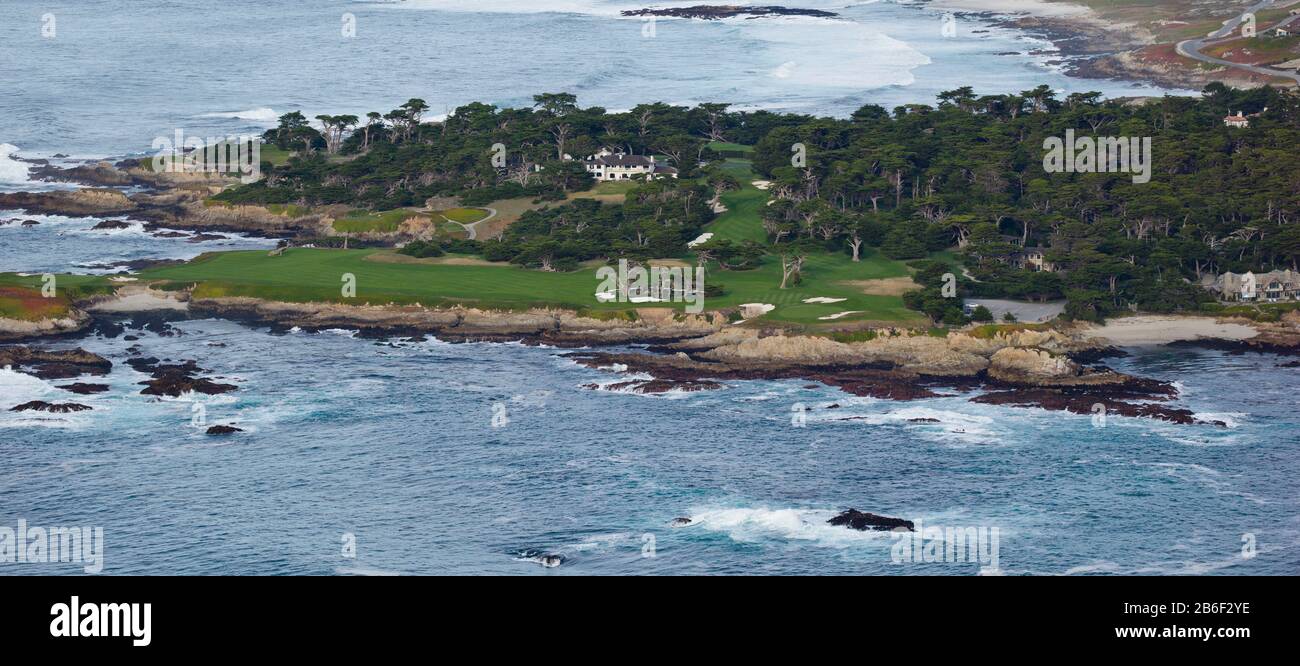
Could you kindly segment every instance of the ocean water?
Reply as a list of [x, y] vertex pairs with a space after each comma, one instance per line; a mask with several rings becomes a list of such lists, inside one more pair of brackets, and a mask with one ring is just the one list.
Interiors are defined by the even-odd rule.
[[[416, 96], [427, 100], [434, 116], [471, 101], [526, 107], [537, 92], [570, 91], [583, 103], [618, 110], [655, 100], [678, 104], [725, 100], [741, 108], [768, 108], [844, 116], [864, 104], [932, 103], [938, 91], [969, 84], [981, 93], [1015, 92], [1046, 83], [1063, 92], [1098, 90], [1113, 96], [1150, 93], [1152, 89], [1120, 82], [1079, 80], [1062, 75], [1047, 42], [992, 25], [989, 16], [959, 14], [954, 37], [943, 36], [943, 13], [918, 2], [787, 0], [786, 6], [828, 9], [841, 15], [835, 20], [796, 17], [712, 22], [660, 19], [653, 24], [618, 15], [623, 9], [700, 3], [633, 0], [412, 0], [406, 2], [211, 0], [8, 0], [0, 6], [0, 141], [17, 147], [23, 156], [91, 158], [148, 151], [152, 140], [180, 129], [195, 137], [268, 129], [279, 114], [300, 109], [306, 114], [385, 112]], [[345, 21], [351, 21], [352, 37], [344, 37]]]
[[[959, 395], [905, 403], [862, 399], [804, 382], [736, 382], [719, 391], [648, 397], [595, 388], [627, 379], [623, 372], [578, 367], [559, 350], [518, 345], [365, 340], [348, 331], [276, 335], [228, 321], [177, 322], [178, 336], [130, 330], [139, 340], [91, 338], [53, 343], [88, 348], [114, 361], [106, 393], [81, 397], [34, 378], [0, 368], [0, 525], [103, 527], [106, 574], [176, 574], [978, 574], [981, 563], [894, 562], [895, 538], [828, 526], [827, 518], [850, 507], [942, 527], [998, 530], [998, 571], [1008, 574], [1294, 574], [1300, 570], [1300, 412], [1295, 372], [1273, 356], [1155, 348], [1111, 362], [1120, 371], [1178, 381], [1181, 404], [1229, 426], [1180, 426], [1143, 419], [1111, 418], [1100, 428], [1088, 416], [973, 404]], [[655, 37], [642, 37], [644, 23], [615, 16], [631, 2], [200, 2], [196, 0], [44, 3], [10, 0], [0, 13], [0, 190], [38, 189], [12, 155], [91, 158], [130, 153], [178, 127], [197, 134], [263, 129], [282, 111], [357, 112], [388, 109], [416, 95], [442, 110], [473, 99], [523, 105], [535, 91], [569, 90], [614, 110], [654, 98], [677, 103], [723, 99], [746, 105], [843, 114], [862, 104], [928, 101], [936, 91], [966, 83], [986, 92], [1024, 89], [1045, 81], [1064, 90], [1134, 91], [1123, 84], [1068, 80], [1029, 52], [1042, 44], [962, 18], [960, 39], [941, 38], [937, 12], [896, 3], [825, 3], [846, 19], [655, 23]], [[234, 237], [205, 244], [155, 238], [138, 227], [110, 233], [89, 230], [99, 220], [2, 212], [0, 218], [38, 219], [38, 227], [0, 226], [0, 271], [95, 273], [94, 266], [147, 258], [186, 258], [202, 251], [267, 246], [269, 241]], [[226, 395], [160, 399], [139, 395], [141, 376], [124, 363], [133, 344], [147, 357], [191, 359], [240, 390]], [[8, 411], [27, 400], [82, 403], [94, 410], [66, 415]], [[0, 564], [0, 574], [77, 574], [80, 564]], [[224, 439], [202, 434], [216, 423], [247, 431]], [[356, 39], [339, 37], [343, 13], [356, 16]], [[566, 558], [558, 569], [538, 565], [543, 552]], [[45, 13], [55, 16], [54, 35], [40, 33]]]
[[[510, 344], [459, 344], [357, 339], [348, 331], [275, 335], [221, 320], [178, 323], [178, 337], [136, 332], [141, 341], [91, 339], [75, 343], [114, 359], [110, 393], [78, 397], [24, 375], [0, 369], [0, 410], [31, 399], [83, 403], [95, 410], [65, 415], [0, 411], [0, 516], [5, 524], [102, 526], [105, 534], [105, 572], [113, 574], [936, 574], [975, 575], [982, 566], [966, 562], [893, 562], [894, 537], [829, 526], [824, 521], [847, 506], [918, 521], [927, 526], [998, 529], [999, 570], [1006, 574], [1293, 574], [1300, 570], [1300, 526], [1297, 514], [1298, 432], [1294, 370], [1279, 369], [1273, 356], [1147, 349], [1117, 363], [1120, 370], [1178, 379], [1190, 409], [1229, 422], [1227, 429], [1112, 417], [1100, 428], [1088, 416], [973, 404], [959, 396], [904, 403], [863, 399], [799, 382], [736, 382], [724, 390], [653, 397], [583, 387], [623, 379], [617, 371], [580, 368], [558, 350]], [[194, 360], [240, 390], [223, 396], [158, 399], [137, 395], [142, 376], [122, 364], [132, 343], [147, 356]], [[226, 438], [209, 437], [192, 424], [200, 404], [206, 424], [231, 424], [248, 431]], [[79, 565], [0, 565], [0, 573], [79, 573]], [[564, 566], [550, 570], [529, 559], [539, 553], [561, 554]], [[1242, 558], [1244, 535], [1253, 535], [1257, 556]], [[809, 410], [803, 428], [791, 422], [800, 404]], [[690, 527], [669, 527], [676, 517], [692, 517]], [[356, 558], [342, 554], [350, 534]]]

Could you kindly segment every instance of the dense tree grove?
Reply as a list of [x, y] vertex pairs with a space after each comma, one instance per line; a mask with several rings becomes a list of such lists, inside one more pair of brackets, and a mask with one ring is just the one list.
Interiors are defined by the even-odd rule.
[[[857, 261], [869, 246], [892, 258], [913, 261], [923, 290], [908, 296], [908, 304], [941, 320], [957, 318], [951, 307], [934, 300], [945, 265], [933, 253], [953, 249], [963, 266], [959, 287], [964, 294], [1035, 299], [1069, 298], [1067, 315], [1091, 320], [1127, 308], [1160, 311], [1194, 308], [1208, 296], [1193, 283], [1216, 272], [1297, 268], [1300, 252], [1300, 96], [1272, 88], [1238, 91], [1214, 83], [1197, 99], [1103, 100], [1097, 92], [1059, 96], [1045, 86], [1015, 94], [978, 96], [968, 87], [941, 93], [936, 105], [864, 106], [845, 120], [768, 112], [735, 113], [722, 103], [688, 108], [653, 102], [619, 113], [579, 106], [574, 96], [562, 93], [538, 95], [530, 109], [501, 109], [476, 102], [459, 108], [442, 122], [424, 122], [427, 105], [417, 98], [386, 114], [318, 116], [320, 131], [298, 113], [285, 115], [265, 139], [298, 155], [259, 183], [224, 192], [219, 198], [233, 202], [343, 204], [381, 209], [419, 205], [432, 196], [457, 196], [471, 206], [521, 195], [560, 203], [570, 193], [594, 185], [579, 160], [602, 149], [665, 158], [682, 177], [639, 182], [622, 207], [581, 200], [528, 213], [498, 239], [473, 245], [487, 257], [547, 269], [564, 269], [591, 258], [686, 256], [686, 244], [712, 217], [710, 198], [741, 184], [718, 168], [711, 141], [753, 145], [753, 170], [771, 182], [772, 202], [761, 211], [767, 245], [717, 240], [694, 251], [730, 271], [755, 267], [765, 254], [779, 258], [793, 280], [809, 251], [841, 252]], [[1149, 183], [1127, 172], [1089, 173], [1044, 169], [1045, 140], [1068, 136], [1151, 138]], [[1029, 248], [1041, 248], [1054, 271], [1033, 271], [1020, 267]], [[1250, 128], [1227, 128], [1222, 120], [1230, 111], [1250, 115]]]
[[[755, 167], [772, 180], [780, 201], [765, 212], [765, 224], [774, 242], [787, 242], [795, 237], [820, 238], [850, 246], [859, 238], [897, 259], [913, 259], [956, 246], [970, 274], [961, 280], [968, 294], [1039, 299], [1068, 295], [1070, 316], [1092, 319], [1128, 306], [1154, 312], [1192, 308], [1207, 296], [1191, 283], [1215, 272], [1296, 268], [1300, 247], [1300, 97], [1270, 88], [1238, 92], [1216, 84], [1207, 88], [1201, 99], [1169, 97], [1139, 102], [1103, 101], [1096, 92], [1059, 98], [1046, 86], [1016, 95], [976, 96], [968, 87], [941, 94], [937, 106], [864, 107], [847, 120], [819, 118], [773, 130], [756, 144]], [[1065, 136], [1068, 129], [1080, 137], [1151, 137], [1153, 155], [1150, 182], [1135, 182], [1131, 173], [1049, 173], [1044, 169], [1045, 139]], [[1036, 246], [1046, 248], [1045, 257], [1058, 272], [1033, 272], [1013, 268], [1017, 254]], [[1229, 111], [1252, 114], [1250, 128], [1228, 128], [1222, 121]], [[807, 164], [792, 165], [792, 146], [801, 145]]]

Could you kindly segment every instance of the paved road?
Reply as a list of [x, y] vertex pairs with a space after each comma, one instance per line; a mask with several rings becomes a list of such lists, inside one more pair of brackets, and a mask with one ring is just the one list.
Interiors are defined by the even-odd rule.
[[[1233, 34], [1244, 21], [1245, 13], [1253, 14], [1279, 4], [1274, 0], [1264, 0], [1248, 9], [1241, 15], [1225, 23], [1223, 27], [1203, 38], [1190, 39], [1176, 44], [1177, 54], [1204, 62], [1233, 68], [1268, 76], [1290, 79], [1300, 85], [1300, 73], [1234, 62], [1202, 54], [1200, 49], [1235, 37]], [[1289, 25], [1300, 19], [1300, 15], [1288, 17], [1276, 26], [1272, 26], [1268, 29]], [[1281, 3], [1283, 7], [1296, 3]]]

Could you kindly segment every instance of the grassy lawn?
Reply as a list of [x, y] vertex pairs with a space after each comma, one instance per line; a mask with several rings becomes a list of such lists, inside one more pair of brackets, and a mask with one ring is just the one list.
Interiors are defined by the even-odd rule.
[[595, 199], [605, 203], [623, 203], [628, 192], [642, 183], [638, 181], [627, 180], [623, 181], [606, 181], [598, 183], [594, 188], [583, 192], [570, 193], [567, 200], [582, 199]]
[[[290, 249], [278, 258], [261, 251], [207, 254], [186, 265], [154, 269], [141, 274], [142, 278], [202, 283], [196, 293], [197, 297], [246, 296], [285, 301], [341, 301], [342, 276], [347, 272], [357, 276], [357, 302], [444, 305], [456, 303], [492, 308], [513, 309], [542, 306], [609, 311], [628, 310], [638, 306], [626, 303], [599, 303], [594, 295], [599, 283], [593, 266], [570, 273], [541, 272], [504, 264], [466, 265], [426, 262], [376, 260], [392, 253], [379, 250]], [[810, 257], [805, 267], [803, 285], [780, 291], [780, 260], [771, 258], [755, 271], [733, 272], [713, 270], [706, 280], [725, 285], [726, 295], [705, 299], [705, 309], [717, 309], [751, 302], [770, 303], [778, 307], [765, 319], [804, 324], [826, 323], [817, 318], [846, 310], [864, 311], [841, 321], [866, 320], [914, 324], [919, 316], [905, 309], [897, 296], [868, 296], [856, 287], [842, 282], [907, 276], [905, 265], [873, 255], [856, 264], [841, 256]], [[804, 304], [803, 299], [818, 296], [848, 299], [836, 304]]]

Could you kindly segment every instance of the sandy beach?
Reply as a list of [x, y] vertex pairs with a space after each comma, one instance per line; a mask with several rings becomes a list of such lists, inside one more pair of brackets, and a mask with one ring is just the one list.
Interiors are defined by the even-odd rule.
[[1138, 346], [1167, 344], [1173, 342], [1203, 339], [1243, 340], [1255, 337], [1259, 332], [1251, 326], [1238, 323], [1222, 322], [1210, 317], [1148, 316], [1136, 316], [1111, 320], [1102, 326], [1085, 329], [1083, 334], [1105, 339], [1115, 346]]

